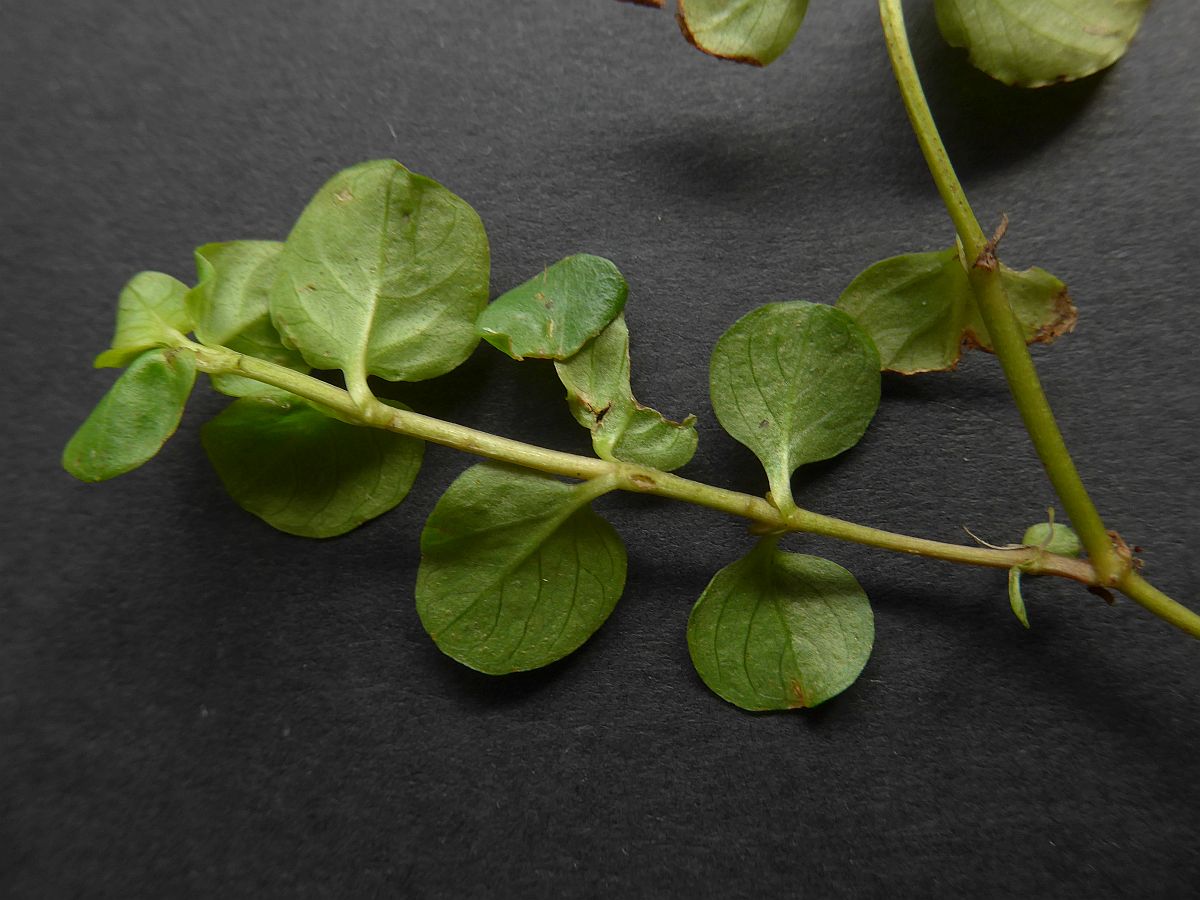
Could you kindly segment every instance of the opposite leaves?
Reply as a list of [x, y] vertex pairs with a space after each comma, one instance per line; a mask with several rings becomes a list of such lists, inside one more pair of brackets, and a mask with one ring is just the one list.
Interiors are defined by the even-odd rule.
[[1036, 87], [1085, 77], [1113, 64], [1123, 55], [1138, 29], [1149, 0], [1072, 0], [1068, 3], [1055, 3], [1044, 0], [936, 0], [935, 7], [939, 27], [948, 44], [968, 49], [971, 63], [999, 80], [1015, 86]]
[[874, 638], [873, 616], [867, 596], [849, 571], [825, 559], [777, 550], [775, 538], [762, 541], [749, 555], [718, 572], [693, 608], [688, 625], [688, 646], [694, 666], [709, 688], [726, 700], [746, 710], [776, 710], [814, 706], [845, 690], [858, 677], [870, 654]]
[[443, 652], [469, 667], [490, 674], [501, 674], [545, 666], [575, 650], [605, 622], [622, 592], [626, 571], [626, 554], [618, 535], [590, 507], [590, 502], [613, 487], [603, 479], [571, 485], [538, 473], [487, 463], [469, 469], [449, 487], [434, 509], [421, 536], [422, 559], [416, 586], [417, 610], [423, 624]]
[[[968, 277], [956, 247], [941, 251], [909, 254], [883, 260], [864, 271], [845, 289], [837, 303], [873, 338], [885, 370], [906, 374], [953, 369], [957, 364], [964, 346], [991, 350], [991, 341], [977, 309]], [[1016, 271], [1001, 264], [1001, 278], [1012, 307], [1028, 343], [1049, 343], [1074, 329], [1078, 314], [1063, 282], [1040, 268]]]
[[879, 356], [868, 336], [843, 312], [828, 306], [798, 301], [765, 305], [738, 320], [716, 343], [710, 365], [710, 391], [714, 409], [724, 429], [754, 452], [765, 467], [776, 504], [791, 503], [790, 476], [800, 465], [830, 458], [856, 444], [872, 419], [880, 399]]
[[102, 399], [68, 443], [64, 451], [62, 462], [68, 472], [83, 481], [94, 482], [108, 479], [135, 469], [153, 457], [177, 428], [195, 380], [195, 360], [188, 351], [148, 350], [136, 358]]
[[227, 491], [239, 505], [281, 531], [305, 537], [322, 538], [340, 535], [395, 507], [407, 496], [421, 465], [424, 445], [422, 441], [379, 429], [353, 426], [327, 415], [301, 399], [277, 390], [265, 395], [238, 399], [201, 429], [202, 444]]
[[360, 401], [368, 394], [367, 375], [414, 382], [446, 373], [466, 359], [478, 341], [474, 325], [488, 298], [489, 251], [483, 225], [468, 204], [436, 182], [413, 173], [392, 160], [366, 162], [336, 174], [309, 203], [285, 243], [271, 297], [271, 314], [286, 343], [299, 349], [307, 363], [316, 368], [343, 370], [351, 393]]

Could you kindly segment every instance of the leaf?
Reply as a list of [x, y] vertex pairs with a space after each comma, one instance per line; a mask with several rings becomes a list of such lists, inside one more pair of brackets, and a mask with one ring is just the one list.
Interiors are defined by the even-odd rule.
[[120, 293], [116, 329], [110, 349], [99, 355], [94, 362], [97, 368], [124, 367], [146, 350], [153, 347], [173, 345], [180, 334], [186, 334], [192, 330], [192, 323], [185, 304], [187, 286], [171, 276], [157, 272], [140, 272], [128, 281]]
[[1035, 87], [1086, 77], [1111, 65], [1123, 55], [1137, 31], [1150, 0], [1072, 0], [1068, 3], [1054, 3], [1043, 0], [935, 0], [936, 17], [942, 34], [951, 46], [967, 48], [971, 64], [1008, 85]]
[[1074, 531], [1066, 525], [1051, 522], [1034, 524], [1025, 532], [1021, 545], [1042, 548], [1048, 552], [1073, 557], [1079, 557], [1083, 551], [1083, 544]]
[[188, 351], [153, 349], [140, 354], [120, 376], [67, 444], [62, 459], [64, 467], [70, 474], [85, 482], [102, 481], [135, 469], [153, 457], [177, 428], [195, 380], [195, 359]]
[[325, 538], [343, 534], [395, 507], [406, 497], [420, 468], [424, 448], [423, 441], [379, 429], [350, 425], [329, 416], [298, 397], [280, 391], [272, 395], [239, 398], [201, 428], [201, 441], [224, 487], [240, 506], [280, 531], [304, 537]]
[[737, 440], [753, 450], [765, 467], [776, 504], [791, 500], [790, 477], [800, 465], [833, 457], [857, 443], [870, 423], [880, 400], [879, 356], [868, 336], [842, 311], [823, 305], [799, 301], [764, 305], [739, 319], [717, 342], [710, 362], [710, 391], [715, 412], [723, 427]]
[[270, 301], [272, 317], [287, 344], [296, 347], [313, 368], [342, 368], [352, 394], [360, 400], [367, 395], [366, 378], [369, 373], [391, 380], [419, 381], [446, 373], [465, 360], [478, 341], [474, 325], [488, 298], [489, 251], [483, 225], [469, 205], [436, 182], [413, 173], [392, 160], [366, 162], [340, 172], [324, 185], [305, 209], [285, 243]]
[[1008, 570], [1008, 593], [1011, 610], [1025, 628], [1029, 629], [1030, 625], [1021, 589], [1021, 568], [1013, 567]]
[[[836, 306], [851, 315], [876, 343], [884, 370], [907, 374], [954, 369], [964, 346], [991, 349], [990, 339], [979, 315], [967, 275], [957, 248], [942, 251], [907, 254], [876, 263], [855, 278], [838, 299]], [[1074, 328], [1078, 313], [1061, 281], [1042, 269], [1015, 271], [1001, 264], [1001, 277], [1027, 342], [1049, 343]]]
[[486, 308], [477, 323], [480, 335], [491, 344], [517, 360], [529, 357], [563, 360], [579, 352], [583, 345], [601, 332], [624, 308], [628, 291], [627, 283], [615, 265], [607, 259], [587, 254], [577, 254], [563, 259], [549, 267], [541, 274], [500, 296]]
[[764, 67], [780, 56], [789, 46], [802, 22], [808, 7], [808, 0], [679, 0], [677, 17], [682, 31], [687, 40], [699, 49], [713, 56]]
[[567, 391], [568, 403], [576, 420], [592, 432], [593, 446], [598, 456], [606, 460], [630, 462], [669, 471], [686, 464], [694, 455], [698, 441], [693, 415], [680, 422], [669, 421], [655, 410], [639, 404], [633, 396], [630, 381], [629, 334], [623, 315], [619, 316], [577, 354], [566, 361], [556, 363], [556, 370]]
[[[304, 372], [309, 368], [299, 353], [286, 347], [270, 318], [269, 309], [270, 292], [278, 271], [278, 265], [283, 243], [268, 241], [238, 241], [206, 244], [195, 250], [198, 284], [188, 292], [186, 299], [197, 339], [203, 344], [224, 346], [234, 351]], [[212, 380], [217, 389], [232, 396], [243, 396], [263, 393], [270, 389], [255, 380], [229, 375], [213, 375]]]
[[873, 616], [867, 596], [850, 572], [827, 559], [777, 550], [775, 538], [761, 541], [746, 557], [718, 571], [691, 611], [687, 630], [689, 650], [695, 668], [708, 687], [724, 699], [746, 710], [774, 710], [817, 706], [854, 683], [867, 661], [875, 638]]
[[452, 484], [433, 509], [421, 538], [422, 559], [416, 585], [417, 610], [423, 625], [443, 652], [471, 668], [493, 675], [545, 666], [577, 649], [605, 622], [622, 592], [626, 571], [626, 554], [614, 530], [590, 509], [589, 503], [612, 486], [602, 481], [568, 484], [542, 474], [486, 463], [471, 467]]

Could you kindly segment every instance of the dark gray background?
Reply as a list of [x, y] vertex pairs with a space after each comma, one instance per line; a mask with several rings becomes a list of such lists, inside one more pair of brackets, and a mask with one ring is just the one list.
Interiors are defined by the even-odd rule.
[[[200, 389], [175, 440], [146, 468], [100, 487], [77, 484], [57, 467], [61, 447], [114, 376], [89, 367], [109, 337], [119, 287], [140, 268], [191, 277], [191, 248], [209, 240], [283, 237], [309, 195], [339, 167], [387, 155], [450, 186], [479, 210], [493, 243], [493, 291], [504, 290], [569, 252], [594, 251], [614, 259], [629, 279], [635, 385], [642, 399], [674, 415], [699, 414], [702, 448], [686, 475], [752, 491], [766, 487], [750, 454], [717, 429], [706, 395], [708, 348], [737, 316], [770, 299], [832, 300], [861, 268], [889, 254], [944, 246], [952, 237], [902, 113], [870, 0], [815, 4], [791, 52], [765, 72], [713, 61], [685, 45], [667, 15], [612, 2], [85, 2], [5, 0], [0, 34], [0, 284], [4, 299], [2, 619], [0, 623], [0, 892], [10, 896], [709, 896], [957, 894], [1182, 895], [1200, 879], [1196, 748], [1200, 741], [1198, 645], [1124, 601], [1112, 609], [1066, 583], [1030, 583], [1031, 633], [1008, 613], [1002, 574], [795, 537], [853, 569], [876, 603], [877, 648], [859, 683], [811, 714], [747, 716], [710, 695], [690, 668], [683, 631], [690, 606], [713, 572], [749, 546], [743, 525], [713, 513], [621, 495], [601, 504], [631, 549], [626, 596], [606, 626], [574, 657], [538, 673], [490, 680], [443, 658], [423, 632], [412, 604], [419, 529], [440, 492], [471, 459], [431, 447], [416, 490], [398, 510], [342, 539], [316, 543], [275, 533], [225, 497], [198, 444], [197, 429], [224, 401]], [[1200, 5], [1156, 2], [1128, 58], [1105, 76], [1049, 92], [1019, 93], [987, 81], [939, 42], [927, 2], [911, 2], [915, 45], [954, 158], [985, 222], [1011, 215], [1006, 259], [1049, 268], [1070, 283], [1082, 313], [1077, 333], [1035, 355], [1087, 483], [1113, 526], [1144, 547], [1148, 575], [1175, 597], [1197, 602], [1197, 284], [1200, 279], [1200, 104], [1195, 85]], [[963, 541], [962, 524], [998, 544], [1017, 539], [1052, 501], [991, 357], [973, 356], [953, 375], [887, 381], [880, 414], [859, 448], [798, 478], [802, 501], [818, 510], [939, 539]], [[538, 443], [587, 452], [546, 365], [514, 365], [486, 345], [456, 374], [398, 392], [421, 410]]]

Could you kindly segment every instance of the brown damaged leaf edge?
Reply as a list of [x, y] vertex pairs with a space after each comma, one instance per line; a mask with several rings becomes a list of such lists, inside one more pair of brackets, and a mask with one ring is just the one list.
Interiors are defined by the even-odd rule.
[[760, 60], [752, 56], [732, 54], [724, 54], [713, 50], [700, 43], [688, 26], [685, 17], [685, 0], [679, 0], [676, 15], [676, 20], [685, 39], [693, 46], [699, 50], [713, 57], [762, 68], [765, 64]]
[[620, 0], [620, 2], [624, 2], [636, 5], [661, 9], [665, 4], [665, 0]]

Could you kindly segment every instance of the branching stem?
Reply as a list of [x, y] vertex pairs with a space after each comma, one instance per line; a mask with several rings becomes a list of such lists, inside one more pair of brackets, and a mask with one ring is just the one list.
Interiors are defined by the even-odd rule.
[[1129, 562], [1119, 555], [1077, 471], [1045, 395], [1022, 332], [1009, 303], [1000, 276], [994, 245], [986, 238], [952, 166], [921, 86], [905, 29], [901, 0], [878, 0], [888, 52], [909, 118], [931, 173], [970, 263], [969, 278], [980, 314], [989, 333], [1015, 403], [1046, 472], [1104, 585], [1121, 587], [1129, 571]]

